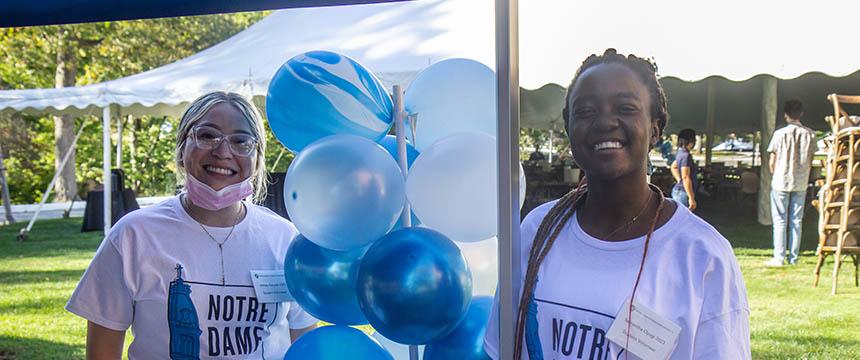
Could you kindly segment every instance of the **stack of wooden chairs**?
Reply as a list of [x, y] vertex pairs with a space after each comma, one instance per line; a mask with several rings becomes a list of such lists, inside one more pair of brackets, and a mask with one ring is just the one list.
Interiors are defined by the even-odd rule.
[[829, 255], [834, 255], [834, 265], [832, 293], [836, 294], [840, 267], [847, 257], [851, 257], [855, 266], [854, 278], [855, 286], [860, 286], [858, 279], [858, 270], [860, 270], [860, 117], [849, 115], [842, 106], [846, 104], [860, 104], [860, 96], [850, 96], [831, 94], [827, 99], [833, 104], [834, 116], [827, 116], [825, 120], [830, 124], [832, 133], [825, 141], [829, 150], [824, 165], [826, 173], [825, 179], [821, 180], [821, 190], [818, 195], [818, 200], [813, 202], [819, 213], [819, 243], [817, 249], [818, 260], [816, 265], [814, 286], [818, 285], [821, 268]]

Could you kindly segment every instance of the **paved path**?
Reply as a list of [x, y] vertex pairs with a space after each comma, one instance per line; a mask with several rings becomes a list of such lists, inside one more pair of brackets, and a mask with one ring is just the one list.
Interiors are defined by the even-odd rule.
[[[72, 209], [70, 215], [72, 217], [82, 217], [86, 206], [85, 201], [77, 201], [72, 204], [70, 202], [50, 203], [46, 203], [39, 214], [38, 220], [61, 218], [63, 214], [71, 205]], [[24, 225], [33, 217], [38, 207], [38, 204], [22, 204], [20, 205], [12, 205], [12, 215], [17, 223], [24, 223]], [[142, 197], [136, 199], [141, 207], [146, 207], [158, 203], [170, 197], [164, 196], [162, 197]], [[7, 218], [3, 206], [0, 206], [0, 224]]]

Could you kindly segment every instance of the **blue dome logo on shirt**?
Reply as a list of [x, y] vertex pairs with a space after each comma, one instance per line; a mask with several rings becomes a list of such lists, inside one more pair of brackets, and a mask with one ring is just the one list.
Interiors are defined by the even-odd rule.
[[190, 296], [191, 290], [190, 286], [186, 284], [182, 278], [182, 265], [176, 264], [177, 278], [170, 283], [168, 301], [168, 320], [170, 336], [170, 358], [173, 360], [180, 360], [199, 359], [199, 354], [200, 342], [199, 337], [202, 332], [199, 327], [199, 323], [196, 310]]

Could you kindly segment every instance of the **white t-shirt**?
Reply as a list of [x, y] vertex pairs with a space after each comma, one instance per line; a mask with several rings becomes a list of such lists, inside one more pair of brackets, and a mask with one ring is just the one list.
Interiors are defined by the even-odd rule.
[[807, 190], [809, 177], [816, 149], [815, 132], [797, 122], [791, 122], [786, 126], [775, 131], [767, 150], [772, 156], [776, 156], [776, 162], [771, 185], [774, 190], [795, 192]]
[[[679, 341], [670, 359], [747, 359], [751, 357], [749, 339], [749, 308], [743, 278], [729, 242], [712, 227], [682, 206], [678, 206], [670, 220], [653, 233], [635, 300], [681, 327]], [[535, 296], [538, 312], [538, 331], [544, 359], [618, 359], [623, 353], [622, 348], [606, 339], [606, 334], [623, 304], [630, 296], [641, 261], [645, 237], [619, 242], [608, 242], [592, 237], [583, 231], [574, 215], [559, 235], [539, 271]], [[554, 201], [535, 208], [521, 224], [522, 254], [522, 275], [524, 281], [529, 251], [540, 223], [554, 205]], [[484, 348], [493, 359], [498, 359], [498, 296], [496, 296], [484, 341]], [[529, 359], [524, 339], [522, 359]], [[632, 353], [629, 359], [637, 359]]]
[[[291, 223], [263, 207], [247, 204], [247, 214], [224, 244], [225, 286], [221, 280], [221, 257], [218, 246], [185, 211], [177, 196], [156, 205], [133, 212], [122, 218], [111, 230], [101, 245], [66, 306], [67, 310], [109, 329], [124, 331], [131, 325], [134, 339], [127, 353], [130, 359], [176, 359], [197, 358], [260, 359], [282, 359], [291, 342], [289, 330], [307, 327], [317, 322], [294, 302], [274, 303], [260, 303], [255, 294], [250, 275], [251, 270], [281, 270], [290, 240], [299, 232]], [[219, 243], [228, 235], [230, 228], [206, 227]]]

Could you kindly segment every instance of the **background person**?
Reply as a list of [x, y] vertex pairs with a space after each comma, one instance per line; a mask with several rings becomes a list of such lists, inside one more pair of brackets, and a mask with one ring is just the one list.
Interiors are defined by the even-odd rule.
[[774, 250], [773, 257], [765, 264], [769, 266], [782, 266], [786, 259], [786, 244], [788, 244], [788, 264], [793, 265], [798, 261], [806, 194], [812, 163], [816, 149], [815, 132], [799, 122], [803, 114], [803, 106], [799, 100], [789, 100], [784, 103], [784, 119], [788, 125], [775, 131], [768, 148], [770, 154], [769, 167], [772, 173], [771, 209], [773, 224], [773, 238]]
[[694, 129], [682, 129], [678, 135], [678, 148], [675, 160], [671, 165], [671, 171], [676, 182], [672, 190], [672, 198], [678, 202], [691, 210], [695, 210], [697, 206], [696, 195], [698, 187], [697, 175], [698, 171], [697, 165], [689, 151], [695, 146], [696, 136]]
[[672, 146], [671, 139], [667, 136], [663, 136], [654, 147], [660, 152], [661, 156], [666, 162], [667, 165], [670, 166], [674, 163], [675, 159], [675, 155], [672, 151]]

